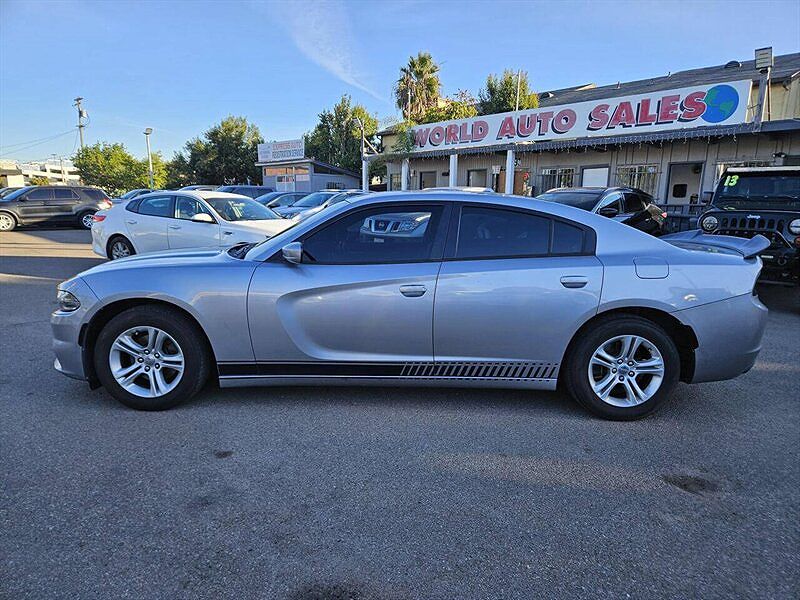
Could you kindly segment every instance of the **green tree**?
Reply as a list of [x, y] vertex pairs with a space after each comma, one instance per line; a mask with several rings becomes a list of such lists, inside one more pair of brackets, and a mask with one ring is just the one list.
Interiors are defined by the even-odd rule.
[[[484, 115], [506, 112], [515, 110], [517, 91], [517, 73], [511, 70], [505, 70], [501, 76], [490, 74], [487, 78], [485, 86], [479, 93], [478, 113]], [[530, 90], [527, 72], [522, 71], [520, 75], [519, 96], [519, 110], [539, 107], [538, 95]]]
[[172, 160], [165, 167], [165, 176], [171, 187], [190, 184], [215, 184], [257, 182], [261, 180], [260, 168], [256, 166], [257, 158], [257, 146], [263, 139], [257, 127], [249, 123], [245, 117], [229, 116], [203, 133], [202, 137], [194, 138], [186, 142], [183, 150], [175, 153]]
[[[93, 145], [84, 147], [76, 153], [73, 161], [79, 172], [84, 184], [100, 187], [112, 195], [119, 195], [131, 189], [149, 187], [148, 165], [147, 158], [139, 160], [129, 153], [121, 143], [99, 142]], [[152, 155], [155, 176], [154, 181], [156, 189], [164, 185], [165, 178], [165, 168], [159, 152]]]
[[400, 76], [395, 85], [395, 95], [397, 107], [401, 110], [406, 120], [419, 121], [429, 108], [437, 106], [440, 95], [441, 84], [439, 77], [440, 68], [429, 52], [419, 52], [416, 57], [409, 57], [408, 64], [400, 69]]
[[359, 120], [364, 126], [366, 138], [375, 146], [378, 121], [361, 105], [353, 105], [350, 96], [344, 94], [333, 108], [319, 113], [319, 121], [312, 131], [304, 135], [306, 155], [335, 166], [357, 172], [361, 171], [361, 131]]
[[43, 176], [35, 176], [30, 179], [30, 185], [49, 185], [50, 182], [48, 178]]
[[477, 115], [476, 100], [467, 90], [459, 90], [452, 98], [448, 99], [443, 106], [435, 106], [427, 109], [419, 123], [426, 123], [469, 118]]

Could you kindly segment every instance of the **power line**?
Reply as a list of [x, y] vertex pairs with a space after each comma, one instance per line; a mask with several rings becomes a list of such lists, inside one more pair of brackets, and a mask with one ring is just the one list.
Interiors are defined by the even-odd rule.
[[0, 148], [9, 148], [18, 146], [22, 146], [30, 144], [37, 143], [41, 141], [48, 141], [66, 133], [72, 131], [72, 128], [66, 132], [60, 133], [62, 134], [57, 134], [43, 138], [40, 138], [28, 141], [11, 144], [0, 144]]
[[1, 157], [16, 153], [25, 151], [29, 149], [40, 145], [72, 133], [74, 131], [71, 129], [67, 131], [48, 138], [43, 139], [34, 143], [30, 143], [29, 145], [14, 149], [9, 151], [3, 152], [0, 156]]

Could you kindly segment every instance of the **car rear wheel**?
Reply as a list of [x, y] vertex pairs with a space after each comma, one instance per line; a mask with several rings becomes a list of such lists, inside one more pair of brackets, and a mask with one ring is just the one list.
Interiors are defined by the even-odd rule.
[[92, 211], [85, 211], [78, 215], [80, 225], [85, 229], [90, 229], [92, 228], [94, 212]]
[[0, 213], [0, 231], [11, 231], [15, 229], [17, 225], [16, 219], [10, 214], [6, 213]]
[[100, 332], [95, 346], [94, 363], [98, 378], [107, 391], [124, 405], [139, 410], [165, 410], [189, 399], [199, 392], [207, 380], [210, 370], [210, 360], [203, 337], [196, 324], [178, 311], [151, 305], [131, 308], [114, 317]]
[[609, 318], [600, 322], [578, 340], [567, 359], [565, 382], [570, 393], [576, 401], [600, 417], [613, 420], [632, 420], [644, 417], [656, 410], [670, 395], [678, 382], [680, 369], [680, 357], [674, 342], [660, 326], [644, 318], [628, 315]]
[[110, 260], [114, 260], [127, 257], [136, 254], [132, 244], [129, 240], [122, 236], [115, 236], [108, 242], [107, 255]]

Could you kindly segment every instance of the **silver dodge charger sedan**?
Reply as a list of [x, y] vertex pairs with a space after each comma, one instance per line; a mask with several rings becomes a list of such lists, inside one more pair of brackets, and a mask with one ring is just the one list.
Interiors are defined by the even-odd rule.
[[446, 191], [369, 194], [339, 203], [259, 244], [242, 244], [226, 250], [196, 249], [138, 255], [94, 267], [59, 285], [58, 308], [52, 315], [56, 370], [105, 389], [127, 407], [160, 411], [193, 397], [212, 376], [222, 385], [357, 384], [505, 387], [553, 390], [560, 384], [583, 406], [604, 418], [626, 420], [645, 417], [665, 401], [680, 381], [695, 383], [734, 378], [754, 366], [768, 313], [753, 291], [762, 264], [757, 256], [770, 242], [760, 236], [750, 239], [706, 235], [698, 231], [656, 238], [606, 218], [573, 207], [519, 197]]

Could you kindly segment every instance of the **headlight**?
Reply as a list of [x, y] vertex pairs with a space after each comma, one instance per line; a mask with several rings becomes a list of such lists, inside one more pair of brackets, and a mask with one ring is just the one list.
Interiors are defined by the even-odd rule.
[[62, 312], [72, 312], [76, 310], [80, 307], [80, 300], [72, 294], [63, 290], [58, 290], [57, 297], [59, 308]]
[[788, 228], [790, 232], [791, 233], [795, 235], [800, 235], [800, 219], [794, 219], [794, 220], [790, 222]]
[[714, 215], [710, 215], [703, 218], [701, 222], [701, 228], [705, 231], [712, 231], [716, 229], [718, 225], [718, 220]]

